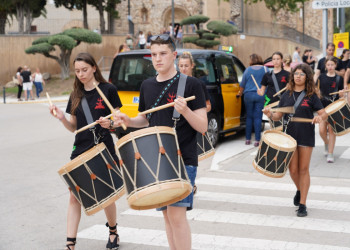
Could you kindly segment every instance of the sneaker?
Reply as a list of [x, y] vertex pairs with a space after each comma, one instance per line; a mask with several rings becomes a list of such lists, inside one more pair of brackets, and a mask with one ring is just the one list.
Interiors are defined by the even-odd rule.
[[296, 210], [298, 218], [299, 217], [304, 217], [308, 215], [307, 211], [307, 207], [303, 204], [300, 204], [298, 210]]
[[298, 190], [295, 195], [293, 201], [295, 206], [299, 206], [300, 204], [300, 191]]
[[255, 141], [254, 143], [254, 147], [258, 147], [259, 145], [259, 141]]
[[327, 159], [327, 163], [334, 163], [334, 158], [333, 154], [328, 154]]
[[250, 140], [246, 140], [245, 143], [245, 145], [250, 145], [251, 143], [251, 141]]
[[324, 150], [324, 154], [327, 158], [328, 154], [328, 144], [324, 144], [325, 152]]

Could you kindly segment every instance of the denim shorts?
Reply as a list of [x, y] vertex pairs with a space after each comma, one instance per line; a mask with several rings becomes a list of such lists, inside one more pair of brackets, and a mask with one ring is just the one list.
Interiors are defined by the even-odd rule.
[[[168, 206], [181, 207], [187, 207], [187, 210], [192, 210], [193, 206], [193, 189], [192, 192], [185, 198], [184, 199], [172, 204], [168, 205]], [[187, 174], [191, 183], [192, 187], [194, 186], [197, 172], [197, 167], [195, 166], [189, 165], [184, 166], [186, 167]], [[167, 206], [165, 206], [155, 209], [158, 211], [162, 211], [167, 209]]]

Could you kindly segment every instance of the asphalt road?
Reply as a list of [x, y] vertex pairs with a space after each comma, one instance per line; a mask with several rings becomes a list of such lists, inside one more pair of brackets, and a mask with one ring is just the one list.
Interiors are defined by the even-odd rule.
[[[310, 170], [312, 181], [308, 199], [309, 216], [304, 218], [296, 218], [292, 199], [296, 190], [288, 174], [280, 179], [263, 176], [251, 166], [257, 149], [251, 146], [244, 146], [243, 133], [225, 138], [217, 147], [215, 156], [200, 163], [197, 179], [198, 192], [195, 197], [195, 209], [188, 214], [192, 231], [193, 249], [350, 249], [350, 134], [337, 138], [335, 154], [336, 160], [334, 164], [327, 164], [323, 152], [323, 145], [318, 136], [312, 158]], [[68, 162], [74, 138], [58, 121], [49, 115], [47, 104], [0, 104], [0, 180], [1, 220], [0, 249], [63, 249], [66, 235], [66, 216], [68, 200], [68, 190], [56, 171]], [[164, 228], [164, 224], [160, 214], [153, 210], [137, 211], [130, 209], [125, 196], [117, 201], [118, 213], [118, 227], [121, 240], [121, 249], [168, 249]], [[107, 238], [107, 229], [104, 225], [106, 220], [102, 211], [92, 216], [82, 215], [76, 249], [105, 249]], [[65, 109], [65, 103], [57, 103], [61, 108]]]

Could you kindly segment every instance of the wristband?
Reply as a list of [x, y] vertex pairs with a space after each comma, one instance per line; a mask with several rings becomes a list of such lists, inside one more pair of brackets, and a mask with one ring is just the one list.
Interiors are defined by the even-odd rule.
[[113, 129], [114, 121], [112, 120], [110, 120], [110, 124], [109, 129]]

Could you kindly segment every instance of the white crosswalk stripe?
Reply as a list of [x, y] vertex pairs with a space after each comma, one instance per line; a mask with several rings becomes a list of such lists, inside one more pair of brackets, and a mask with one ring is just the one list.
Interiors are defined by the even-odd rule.
[[[292, 197], [285, 198], [285, 191], [295, 193], [295, 186], [287, 179], [278, 180], [251, 174], [216, 173], [213, 177], [201, 177], [196, 180], [199, 190], [195, 198], [195, 208], [187, 213], [187, 217], [192, 225], [192, 249], [212, 249], [216, 250], [237, 249], [320, 249], [342, 249], [350, 250], [350, 226], [350, 185], [346, 180], [344, 185], [336, 186], [334, 181], [325, 182], [325, 185], [311, 185], [309, 193], [322, 198], [308, 200], [308, 209], [318, 216], [312, 214], [305, 218], [296, 217], [294, 212], [295, 208], [292, 204]], [[151, 228], [150, 221], [162, 222], [162, 213], [153, 209], [141, 211], [128, 209], [120, 213], [118, 231], [121, 238], [121, 246], [127, 249], [128, 244], [137, 244], [139, 249], [152, 249], [152, 247], [168, 247], [166, 235], [164, 228]], [[106, 227], [102, 225], [95, 225], [80, 232], [77, 237], [104, 241], [106, 237]], [[319, 244], [318, 237], [339, 237], [338, 243]], [[258, 207], [259, 211], [241, 211], [231, 208], [248, 205]], [[319, 214], [327, 214], [331, 212], [337, 213], [341, 217], [324, 217]], [[240, 234], [248, 229], [253, 229], [257, 234]], [[287, 237], [278, 238], [275, 234], [279, 234], [280, 231], [286, 232]], [[322, 193], [333, 197], [329, 200], [324, 198]], [[308, 237], [292, 237], [295, 235], [311, 235]], [[276, 192], [272, 196], [265, 195], [272, 191]], [[223, 226], [227, 231], [216, 230]], [[207, 231], [200, 230], [204, 224]], [[273, 214], [282, 209], [282, 214]], [[133, 222], [124, 225], [124, 220]], [[319, 183], [324, 180], [314, 179]], [[205, 205], [212, 204], [211, 208]], [[221, 188], [218, 192], [215, 188]], [[275, 210], [270, 211], [271, 206]], [[238, 187], [241, 193], [237, 192]]]

